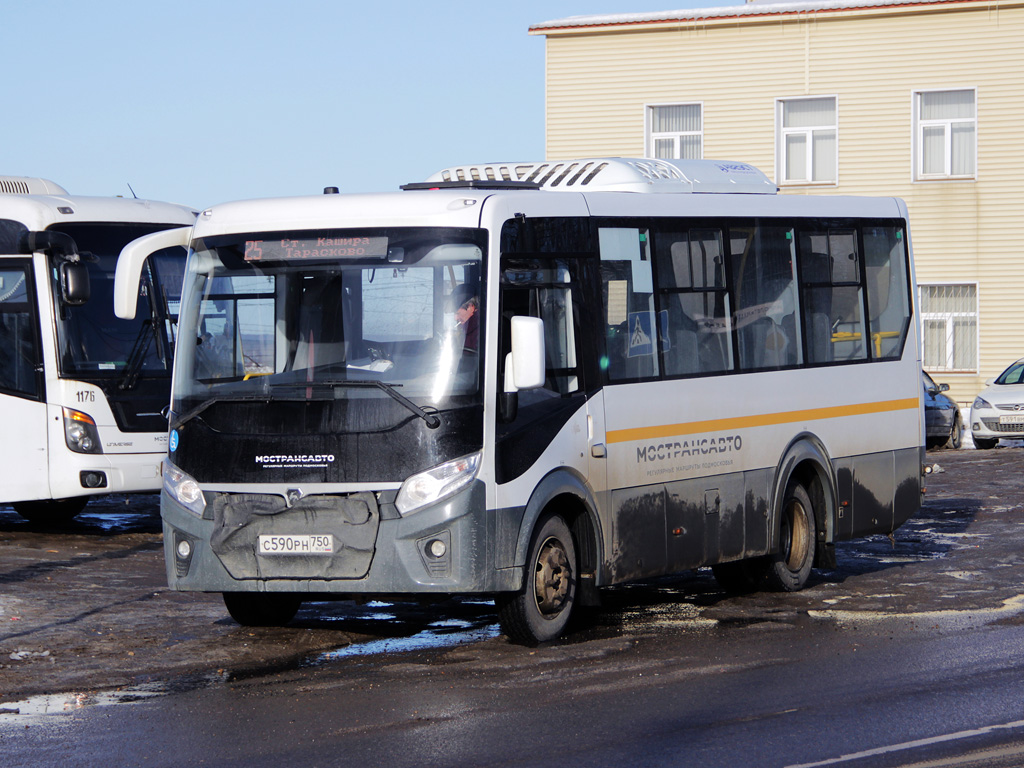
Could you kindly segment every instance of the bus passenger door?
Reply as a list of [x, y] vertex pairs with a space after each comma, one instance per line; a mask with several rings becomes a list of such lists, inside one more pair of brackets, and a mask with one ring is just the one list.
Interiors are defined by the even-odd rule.
[[47, 465], [47, 430], [45, 392], [38, 307], [30, 259], [23, 258], [11, 259], [0, 257], [0, 422], [3, 426], [3, 437], [0, 441], [0, 502], [42, 499], [49, 497]]

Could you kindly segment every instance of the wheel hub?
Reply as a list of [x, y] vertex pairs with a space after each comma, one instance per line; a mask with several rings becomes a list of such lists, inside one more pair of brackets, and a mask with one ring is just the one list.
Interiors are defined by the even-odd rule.
[[567, 555], [561, 542], [553, 538], [544, 542], [538, 557], [535, 578], [535, 589], [537, 604], [542, 614], [550, 615], [559, 613], [564, 606], [570, 590], [572, 574]]

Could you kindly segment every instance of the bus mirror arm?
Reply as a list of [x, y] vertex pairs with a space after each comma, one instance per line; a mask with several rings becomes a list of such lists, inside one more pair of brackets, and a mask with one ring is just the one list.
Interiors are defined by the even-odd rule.
[[60, 258], [66, 261], [75, 262], [79, 260], [77, 245], [71, 236], [57, 231], [45, 230], [47, 231], [33, 231], [27, 232], [22, 236], [20, 244], [20, 252], [27, 254], [38, 252], [43, 252]]
[[116, 265], [114, 285], [114, 310], [117, 317], [124, 319], [133, 319], [136, 315], [140, 281], [143, 267], [147, 258], [154, 252], [175, 246], [188, 247], [191, 227], [178, 227], [156, 232], [139, 238], [130, 242], [122, 249]]
[[510, 423], [516, 420], [518, 409], [518, 389], [515, 385], [513, 367], [514, 366], [512, 353], [508, 353], [505, 358], [503, 390], [499, 396], [499, 402], [500, 418], [503, 423]]

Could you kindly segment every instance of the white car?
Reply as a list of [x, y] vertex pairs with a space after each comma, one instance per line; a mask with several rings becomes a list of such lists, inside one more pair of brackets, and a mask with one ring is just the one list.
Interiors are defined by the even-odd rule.
[[990, 449], [996, 446], [1000, 438], [1024, 439], [1024, 358], [1013, 363], [996, 378], [986, 382], [986, 388], [975, 399], [972, 406], [970, 419], [972, 436], [976, 447], [980, 449]]

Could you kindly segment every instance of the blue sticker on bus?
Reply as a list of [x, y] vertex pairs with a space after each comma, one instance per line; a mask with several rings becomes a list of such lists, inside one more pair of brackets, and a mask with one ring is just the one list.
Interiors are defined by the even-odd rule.
[[628, 314], [628, 326], [629, 338], [627, 356], [631, 357], [654, 354], [652, 312], [633, 312]]
[[172, 452], [176, 451], [179, 441], [179, 436], [177, 430], [171, 430], [169, 438], [169, 451]]

